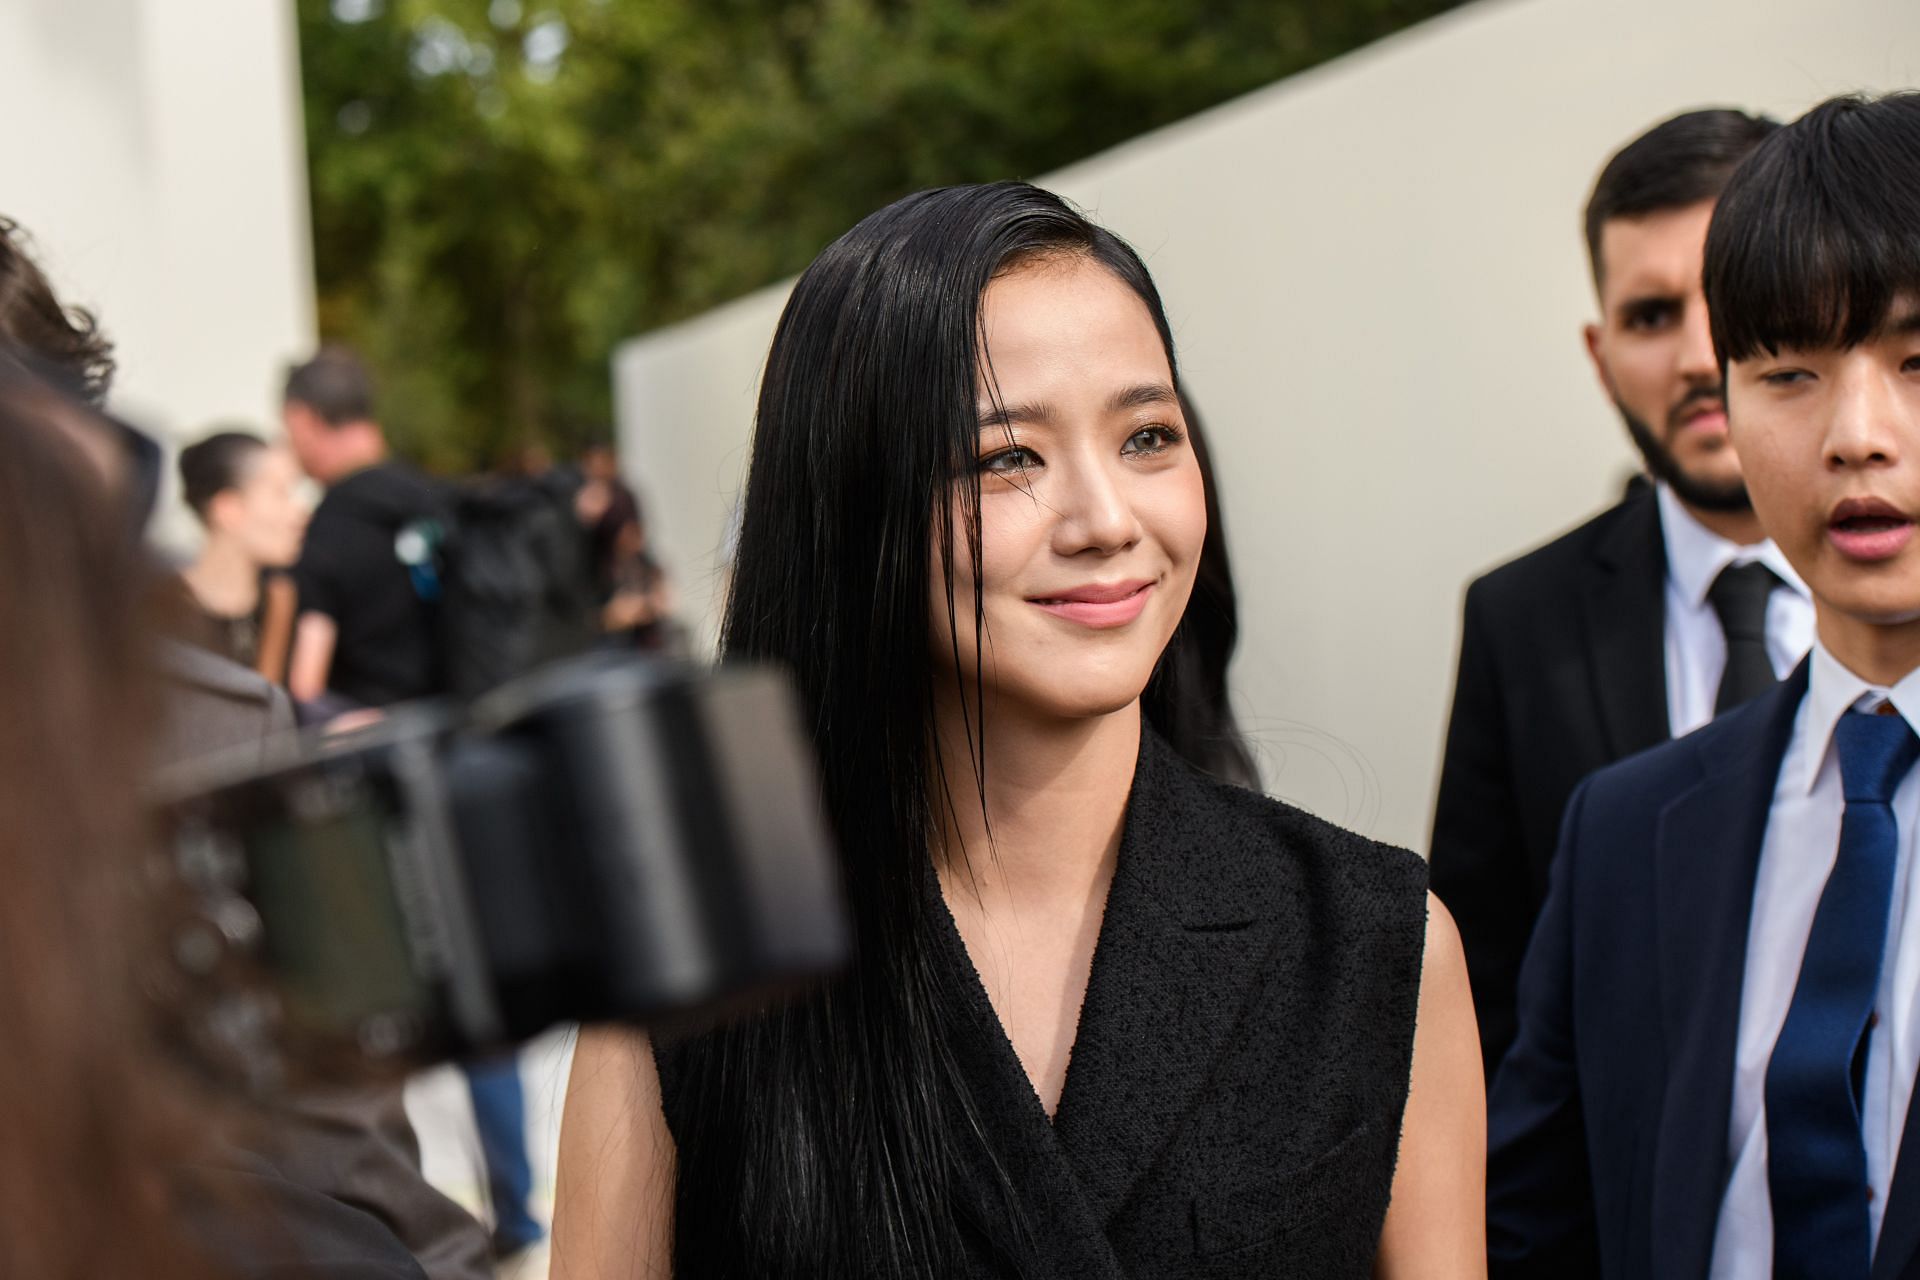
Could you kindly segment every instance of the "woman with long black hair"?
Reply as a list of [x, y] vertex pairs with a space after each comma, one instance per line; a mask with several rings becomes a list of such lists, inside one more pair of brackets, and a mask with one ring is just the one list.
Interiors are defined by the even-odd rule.
[[1171, 334], [1153, 283], [1132, 250], [1046, 192], [1009, 183], [921, 192], [871, 215], [824, 252], [798, 281], [775, 336], [763, 382], [723, 648], [729, 657], [781, 662], [795, 674], [846, 868], [858, 957], [840, 979], [717, 1025], [668, 1037], [586, 1032], [578, 1045], [563, 1129], [554, 1257], [557, 1277], [1339, 1276], [1480, 1274], [1484, 1127], [1478, 1051], [1458, 939], [1415, 856], [1342, 831], [1205, 772], [1238, 769], [1218, 671], [1183, 647], [1208, 526], [1207, 494], [1179, 394]]

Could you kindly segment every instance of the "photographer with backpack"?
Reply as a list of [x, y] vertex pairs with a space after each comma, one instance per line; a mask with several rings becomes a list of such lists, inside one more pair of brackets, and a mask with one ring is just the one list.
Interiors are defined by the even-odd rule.
[[385, 434], [375, 415], [372, 379], [358, 357], [341, 347], [327, 347], [288, 374], [282, 413], [287, 439], [304, 471], [328, 490], [313, 516], [294, 575], [300, 603], [288, 673], [288, 688], [313, 719], [329, 719], [343, 711], [380, 707], [442, 691], [432, 609], [396, 552], [396, 541], [411, 526], [439, 515], [442, 500], [426, 477], [390, 456]]
[[[558, 652], [524, 640], [555, 587], [553, 560], [539, 526], [546, 502], [520, 500], [490, 483], [448, 491], [391, 455], [376, 413], [372, 377], [357, 356], [342, 347], [326, 347], [288, 374], [282, 414], [289, 443], [305, 471], [328, 490], [313, 516], [295, 575], [300, 600], [287, 684], [309, 722], [353, 723], [397, 702], [444, 694], [471, 696]], [[516, 1255], [541, 1240], [545, 1231], [528, 1210], [532, 1176], [526, 1147], [524, 1095], [515, 1057], [465, 1068], [486, 1166], [496, 1257]]]

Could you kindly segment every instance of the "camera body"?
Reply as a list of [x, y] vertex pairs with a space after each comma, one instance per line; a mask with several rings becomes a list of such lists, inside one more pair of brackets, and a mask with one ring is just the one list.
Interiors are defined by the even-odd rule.
[[370, 727], [335, 737], [309, 734], [289, 742], [268, 766], [200, 763], [166, 781], [159, 874], [175, 907], [167, 914], [171, 1021], [195, 1062], [260, 1093], [303, 1083], [348, 1081], [512, 1045], [558, 1022], [653, 1021], [823, 975], [844, 959], [850, 944], [815, 774], [785, 679], [764, 668], [693, 666], [598, 654], [545, 669], [493, 692], [462, 713], [429, 703], [395, 708]]

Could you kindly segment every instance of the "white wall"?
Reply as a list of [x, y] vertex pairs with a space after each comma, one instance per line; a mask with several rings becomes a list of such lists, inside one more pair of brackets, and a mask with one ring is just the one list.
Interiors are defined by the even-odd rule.
[[[1612, 0], [1489, 0], [1043, 179], [1136, 244], [1157, 276], [1216, 456], [1243, 609], [1243, 643], [1234, 673], [1238, 706], [1277, 793], [1379, 836], [1424, 850], [1452, 677], [1460, 594], [1468, 577], [1574, 523], [1615, 496], [1633, 461], [1622, 427], [1595, 387], [1577, 333], [1593, 312], [1578, 218], [1592, 180], [1607, 154], [1654, 121], [1692, 106], [1731, 104], [1790, 118], [1830, 93], [1920, 83], [1920, 7], [1909, 0]], [[657, 540], [694, 613], [711, 616], [716, 556], [742, 474], [757, 375], [785, 287], [624, 346], [614, 363], [624, 449], [650, 499]]]
[[[38, 257], [64, 299], [93, 309], [118, 348], [114, 408], [161, 435], [190, 438], [215, 421], [240, 421], [277, 430], [277, 383], [287, 361], [311, 348], [314, 338], [313, 291], [296, 41], [291, 0], [5, 0], [0, 6], [0, 211], [31, 231]], [[164, 533], [177, 538], [184, 527], [177, 503], [166, 503]]]

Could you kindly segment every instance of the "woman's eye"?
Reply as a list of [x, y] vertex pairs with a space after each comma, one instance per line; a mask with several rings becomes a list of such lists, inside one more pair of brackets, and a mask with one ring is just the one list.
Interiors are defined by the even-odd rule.
[[981, 471], [997, 474], [1020, 474], [1036, 468], [1041, 463], [1038, 455], [1026, 448], [1017, 447], [1004, 450], [981, 459], [978, 465]]
[[1155, 425], [1135, 432], [1128, 440], [1122, 450], [1123, 454], [1153, 454], [1170, 447], [1181, 439], [1180, 433], [1173, 427], [1162, 425]]

